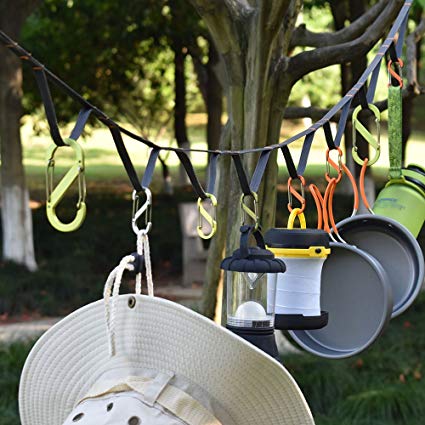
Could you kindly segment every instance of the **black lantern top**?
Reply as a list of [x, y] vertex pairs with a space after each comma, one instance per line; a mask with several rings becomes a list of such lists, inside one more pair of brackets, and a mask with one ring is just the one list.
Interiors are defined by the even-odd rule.
[[322, 230], [314, 229], [297, 229], [273, 228], [266, 232], [264, 238], [268, 247], [275, 248], [308, 248], [311, 246], [321, 246], [327, 248], [329, 247], [329, 237], [328, 233]]
[[[276, 259], [273, 253], [266, 249], [263, 237], [260, 231], [252, 226], [247, 226], [245, 225], [240, 228], [241, 233], [240, 244], [240, 248], [235, 251], [231, 256], [224, 259], [221, 264], [221, 269], [225, 270], [241, 272], [266, 273], [283, 273], [287, 270], [285, 264], [281, 259]], [[249, 247], [249, 240], [250, 234], [254, 236], [257, 244], [256, 246]]]

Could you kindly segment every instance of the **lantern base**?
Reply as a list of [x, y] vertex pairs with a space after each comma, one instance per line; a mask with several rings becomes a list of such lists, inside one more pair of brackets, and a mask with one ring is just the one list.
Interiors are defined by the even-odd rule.
[[328, 324], [328, 312], [322, 310], [320, 316], [305, 316], [301, 314], [275, 314], [275, 328], [281, 330], [307, 330], [320, 329], [324, 327]]
[[227, 325], [225, 327], [234, 333], [257, 347], [275, 359], [280, 362], [280, 359], [278, 351], [274, 334], [274, 328], [250, 328], [238, 327]]

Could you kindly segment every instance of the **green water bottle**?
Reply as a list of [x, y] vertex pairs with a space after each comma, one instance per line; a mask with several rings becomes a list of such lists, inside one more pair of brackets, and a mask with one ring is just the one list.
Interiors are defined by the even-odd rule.
[[403, 225], [416, 237], [417, 237], [424, 223], [425, 217], [425, 170], [419, 166], [415, 165], [410, 165], [406, 168], [401, 168], [402, 160], [402, 108], [401, 87], [396, 87], [390, 86], [388, 100], [388, 132], [389, 146], [390, 168], [389, 174], [390, 180], [378, 195], [373, 208], [374, 213], [394, 219]]

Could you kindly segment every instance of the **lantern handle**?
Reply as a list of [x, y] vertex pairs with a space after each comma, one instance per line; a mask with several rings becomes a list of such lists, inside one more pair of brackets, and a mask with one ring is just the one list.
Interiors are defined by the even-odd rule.
[[243, 225], [240, 229], [241, 233], [240, 244], [240, 248], [239, 250], [240, 254], [240, 258], [246, 258], [250, 256], [249, 249], [249, 239], [252, 234], [256, 241], [256, 246], [263, 249], [266, 249], [265, 241], [260, 231], [253, 226]]

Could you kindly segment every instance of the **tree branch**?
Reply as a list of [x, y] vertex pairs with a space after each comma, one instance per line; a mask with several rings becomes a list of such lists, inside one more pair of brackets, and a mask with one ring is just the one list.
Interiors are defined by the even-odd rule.
[[304, 24], [297, 27], [293, 33], [291, 41], [291, 47], [299, 46], [320, 47], [331, 46], [345, 42], [348, 42], [362, 35], [366, 29], [368, 27], [376, 20], [388, 3], [388, 0], [381, 0], [369, 9], [369, 10], [347, 27], [334, 32], [328, 32], [316, 33], [308, 30]]
[[245, 9], [242, 2], [235, 0], [229, 0], [225, 2], [221, 0], [189, 0], [203, 19], [216, 43], [216, 45], [221, 54], [225, 55], [233, 51], [240, 51], [241, 48], [240, 41], [237, 30], [235, 26], [235, 21], [234, 10], [236, 7], [234, 3], [237, 2], [240, 8], [239, 13], [243, 13], [242, 10]]
[[366, 54], [373, 46], [384, 34], [390, 22], [394, 20], [403, 4], [403, 0], [391, 0], [383, 11], [364, 33], [364, 34], [352, 41], [343, 43], [333, 46], [329, 46], [318, 48], [300, 53], [289, 59], [289, 71], [292, 75], [294, 83], [307, 74], [316, 70], [332, 65], [351, 61], [355, 58]]
[[425, 34], [425, 17], [422, 18], [419, 24], [415, 29], [406, 39], [406, 76], [408, 81], [408, 85], [415, 94], [422, 94], [424, 89], [420, 86], [418, 79], [417, 71], [418, 67], [417, 60], [417, 43], [422, 39]]
[[267, 18], [266, 27], [267, 31], [273, 34], [277, 32], [278, 27], [282, 25], [282, 21], [291, 5], [291, 0], [268, 0], [270, 1], [261, 2], [263, 9], [267, 9]]

